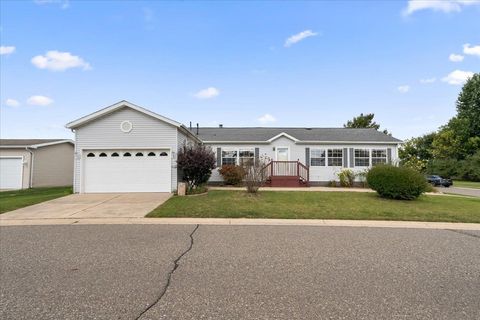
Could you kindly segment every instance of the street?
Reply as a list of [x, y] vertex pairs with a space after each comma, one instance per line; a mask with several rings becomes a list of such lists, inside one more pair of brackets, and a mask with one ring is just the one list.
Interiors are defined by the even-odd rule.
[[480, 319], [480, 231], [346, 227], [279, 226], [136, 225], [69, 225], [65, 226], [10, 226], [0, 228], [1, 280], [1, 319], [77, 319], [84, 318], [107, 319]]

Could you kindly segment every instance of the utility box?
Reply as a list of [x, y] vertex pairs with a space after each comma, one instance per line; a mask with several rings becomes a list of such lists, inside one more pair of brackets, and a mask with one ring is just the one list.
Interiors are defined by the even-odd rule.
[[186, 183], [184, 182], [179, 182], [178, 185], [177, 192], [178, 196], [185, 196], [186, 194]]

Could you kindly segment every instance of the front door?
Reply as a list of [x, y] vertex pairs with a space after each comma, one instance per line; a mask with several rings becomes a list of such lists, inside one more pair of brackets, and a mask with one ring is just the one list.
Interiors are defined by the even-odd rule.
[[279, 161], [289, 161], [289, 148], [287, 147], [277, 147], [276, 150], [276, 160]]

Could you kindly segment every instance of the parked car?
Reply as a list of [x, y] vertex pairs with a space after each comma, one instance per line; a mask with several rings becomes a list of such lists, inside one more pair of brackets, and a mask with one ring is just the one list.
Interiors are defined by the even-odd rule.
[[447, 179], [440, 177], [442, 176], [434, 175], [430, 175], [426, 177], [427, 181], [434, 186], [439, 186], [450, 187], [453, 183], [451, 179]]

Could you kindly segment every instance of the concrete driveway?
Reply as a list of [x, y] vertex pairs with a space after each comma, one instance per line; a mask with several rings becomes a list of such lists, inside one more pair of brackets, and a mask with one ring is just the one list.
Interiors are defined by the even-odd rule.
[[454, 186], [447, 188], [441, 187], [437, 189], [443, 193], [450, 194], [466, 195], [467, 196], [480, 197], [480, 189], [455, 187]]
[[171, 193], [125, 193], [115, 194], [110, 193], [106, 194], [75, 194], [19, 209], [0, 215], [0, 220], [40, 219], [64, 219], [68, 218], [72, 219], [93, 218], [139, 218], [144, 216], [171, 197]]
[[75, 225], [64, 226], [26, 226], [0, 227], [0, 260], [2, 265], [0, 292], [0, 318], [5, 319], [248, 319], [463, 319], [480, 319], [480, 233], [476, 231], [461, 231], [416, 229], [285, 226], [236, 226], [178, 225]]

